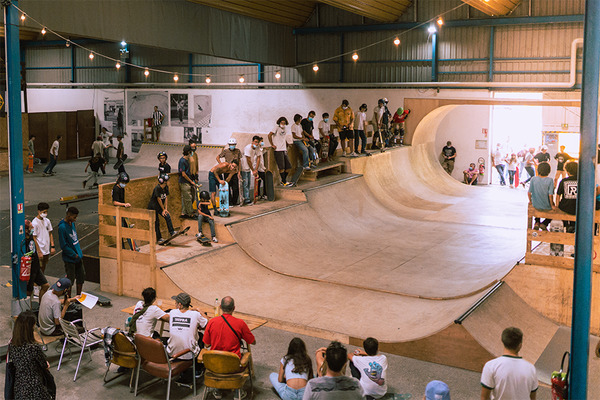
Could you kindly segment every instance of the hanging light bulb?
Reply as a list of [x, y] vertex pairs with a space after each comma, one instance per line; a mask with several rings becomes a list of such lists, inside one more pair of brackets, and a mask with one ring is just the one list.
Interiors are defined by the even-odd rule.
[[177, 74], [176, 73], [173, 77], [173, 80], [176, 82], [178, 82], [179, 78]]
[[118, 71], [121, 67], [121, 65], [118, 61], [115, 66]]
[[46, 30], [44, 26], [41, 31], [41, 34], [44, 35], [45, 35], [47, 31]]
[[400, 45], [400, 39], [397, 37], [396, 37], [393, 42], [395, 46], [396, 44], [396, 46]]
[[90, 60], [93, 60], [94, 59], [94, 55], [93, 52], [90, 52], [89, 56]]
[[314, 72], [316, 72], [320, 69], [319, 68], [317, 64], [314, 64], [313, 68], [312, 68]]
[[65, 44], [67, 48], [70, 47], [71, 44], [69, 40], [67, 40]]
[[275, 76], [276, 79], [280, 79], [281, 78], [281, 74], [280, 71], [276, 71]]
[[210, 85], [211, 81], [210, 75], [207, 75], [205, 81], [208, 85], [209, 83]]
[[241, 75], [238, 80], [239, 80], [240, 83], [244, 83], [245, 81], [244, 75]]
[[149, 75], [149, 70], [146, 68], [144, 72], [144, 74], [147, 78]]
[[357, 52], [353, 53], [352, 58], [352, 60], [356, 62], [357, 60], [358, 62], [359, 57], [357, 53], [355, 53]]
[[441, 16], [436, 20], [438, 21], [436, 21], [439, 26], [442, 26], [444, 23], [444, 21]]
[[25, 14], [22, 14], [20, 18], [22, 20], [20, 21], [25, 21], [26, 17]]
[[120, 43], [122, 47], [126, 47], [127, 46], [127, 42], [124, 40], [123, 39]]
[[431, 34], [433, 34], [437, 32], [437, 28], [436, 30], [435, 26], [432, 25], [428, 27], [428, 32]]

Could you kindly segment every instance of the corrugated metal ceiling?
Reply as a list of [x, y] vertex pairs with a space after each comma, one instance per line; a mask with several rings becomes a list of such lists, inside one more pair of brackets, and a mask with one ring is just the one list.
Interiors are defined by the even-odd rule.
[[465, 3], [488, 15], [493, 16], [503, 16], [511, 14], [514, 9], [521, 3], [521, 0], [461, 0]]

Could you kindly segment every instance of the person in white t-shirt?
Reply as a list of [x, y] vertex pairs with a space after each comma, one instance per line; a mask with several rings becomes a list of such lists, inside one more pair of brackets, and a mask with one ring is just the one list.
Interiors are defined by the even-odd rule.
[[352, 353], [348, 354], [349, 364], [352, 376], [358, 379], [365, 395], [368, 398], [381, 399], [387, 392], [387, 384], [386, 379], [388, 364], [386, 355], [378, 354], [378, 342], [376, 338], [369, 337], [363, 341], [363, 349], [357, 349]]
[[197, 311], [189, 309], [191, 304], [191, 298], [189, 294], [185, 293], [181, 293], [176, 296], [171, 297], [176, 301], [176, 309], [171, 310], [169, 314], [169, 319], [170, 335], [167, 346], [167, 351], [172, 357], [186, 349], [192, 350], [193, 354], [187, 353], [176, 357], [183, 360], [188, 360], [193, 358], [198, 355], [203, 345], [199, 333], [200, 330], [206, 327], [208, 320]]
[[53, 228], [51, 222], [47, 217], [49, 208], [49, 204], [44, 202], [38, 204], [38, 216], [32, 220], [33, 232], [33, 237], [36, 244], [36, 248], [40, 262], [40, 267], [43, 273], [45, 273], [45, 269], [48, 262], [49, 256], [55, 254], [55, 247], [52, 234]]
[[158, 320], [169, 322], [169, 315], [157, 306], [153, 304], [156, 299], [156, 292], [154, 288], [150, 287], [144, 289], [142, 292], [143, 301], [139, 301], [134, 308], [134, 313], [132, 319], [129, 324], [130, 329], [130, 333], [136, 332], [135, 333], [150, 337], [159, 338], [155, 331], [156, 324]]
[[280, 117], [277, 121], [275, 128], [268, 134], [268, 139], [270, 144], [274, 151], [274, 156], [280, 173], [281, 181], [283, 186], [288, 186], [287, 176], [291, 168], [291, 164], [287, 154], [287, 148], [290, 141], [286, 132], [286, 127], [289, 123], [285, 117]]
[[328, 142], [328, 154], [327, 159], [331, 161], [334, 156], [338, 146], [338, 140], [333, 131], [330, 130], [331, 126], [329, 122], [329, 113], [322, 113], [322, 119], [318, 125], [319, 136], [322, 143]]
[[519, 356], [519, 352], [522, 347], [523, 337], [523, 332], [518, 328], [510, 327], [505, 329], [502, 333], [501, 339], [504, 346], [504, 354], [486, 363], [483, 369], [481, 377], [481, 400], [487, 400], [491, 398], [495, 400], [528, 399], [535, 400], [538, 387], [538, 380], [535, 367], [529, 362], [523, 359]]
[[[366, 154], [366, 137], [365, 132], [367, 124], [367, 104], [362, 104], [359, 109], [355, 116], [355, 128], [354, 133], [355, 151], [350, 155], [359, 155], [356, 153]], [[362, 144], [361, 151], [358, 151], [359, 147], [359, 138]]]
[[259, 172], [264, 173], [264, 162], [262, 161], [263, 155], [262, 149], [260, 145], [262, 139], [259, 135], [254, 136], [251, 143], [247, 145], [244, 149], [242, 160], [242, 180], [244, 204], [251, 204], [252, 202], [250, 193], [251, 183], [254, 179], [252, 179], [259, 176]]
[[62, 136], [58, 135], [52, 145], [50, 151], [50, 155], [49, 153], [50, 160], [47, 165], [43, 172], [43, 176], [47, 176], [54, 175], [53, 169], [57, 162], [58, 155], [59, 153], [60, 141], [62, 140]]

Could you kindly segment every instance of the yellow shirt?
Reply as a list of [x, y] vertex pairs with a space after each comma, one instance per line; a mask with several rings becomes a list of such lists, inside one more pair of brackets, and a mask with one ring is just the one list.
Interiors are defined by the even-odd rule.
[[354, 119], [354, 113], [350, 107], [344, 110], [341, 106], [336, 109], [334, 113], [333, 120], [341, 130], [343, 126], [347, 126], [348, 129], [351, 130], [353, 129]]

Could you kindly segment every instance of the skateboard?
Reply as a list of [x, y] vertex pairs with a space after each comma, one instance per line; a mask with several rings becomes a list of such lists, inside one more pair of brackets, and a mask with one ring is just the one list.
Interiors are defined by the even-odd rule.
[[212, 247], [212, 245], [211, 240], [202, 234], [201, 236], [197, 238], [197, 241], [206, 247]]
[[90, 294], [97, 297], [98, 299], [97, 304], [103, 307], [108, 307], [112, 306], [111, 301], [111, 299], [107, 297], [94, 292], [87, 292]]
[[518, 187], [519, 183], [519, 176], [520, 170], [519, 172], [519, 167], [516, 167], [516, 170], [514, 178], [514, 187]]
[[180, 236], [187, 233], [189, 231], [190, 227], [189, 226], [184, 229], [180, 231], [174, 235], [167, 239], [160, 245], [165, 246], [166, 246], [170, 244], [172, 240], [179, 236]]
[[[140, 251], [140, 249], [135, 240], [136, 239], [127, 239], [127, 241], [132, 251]], [[134, 228], [135, 226], [135, 224], [131, 224], [129, 220], [129, 218], [123, 217], [123, 218], [125, 222], [129, 228]]]
[[260, 179], [258, 175], [254, 178], [254, 191], [253, 200], [253, 204], [256, 204], [259, 194], [258, 186], [259, 180]]
[[[564, 244], [556, 243], [550, 243], [550, 255], [553, 256], [564, 257]], [[552, 220], [549, 227], [551, 232], [564, 232], [563, 222], [560, 220]]]
[[229, 210], [229, 185], [225, 180], [225, 183], [219, 185], [219, 208], [218, 212], [220, 217], [227, 217], [230, 215]]
[[275, 199], [274, 184], [274, 179], [272, 171], [266, 171], [265, 176], [265, 188], [267, 199], [270, 201], [274, 201]]
[[321, 162], [325, 162], [328, 161], [329, 147], [329, 140], [322, 140], [321, 143]]
[[125, 160], [127, 160], [127, 154], [123, 154], [122, 158], [117, 161], [113, 167], [113, 169], [117, 170], [118, 169], [122, 166]]

